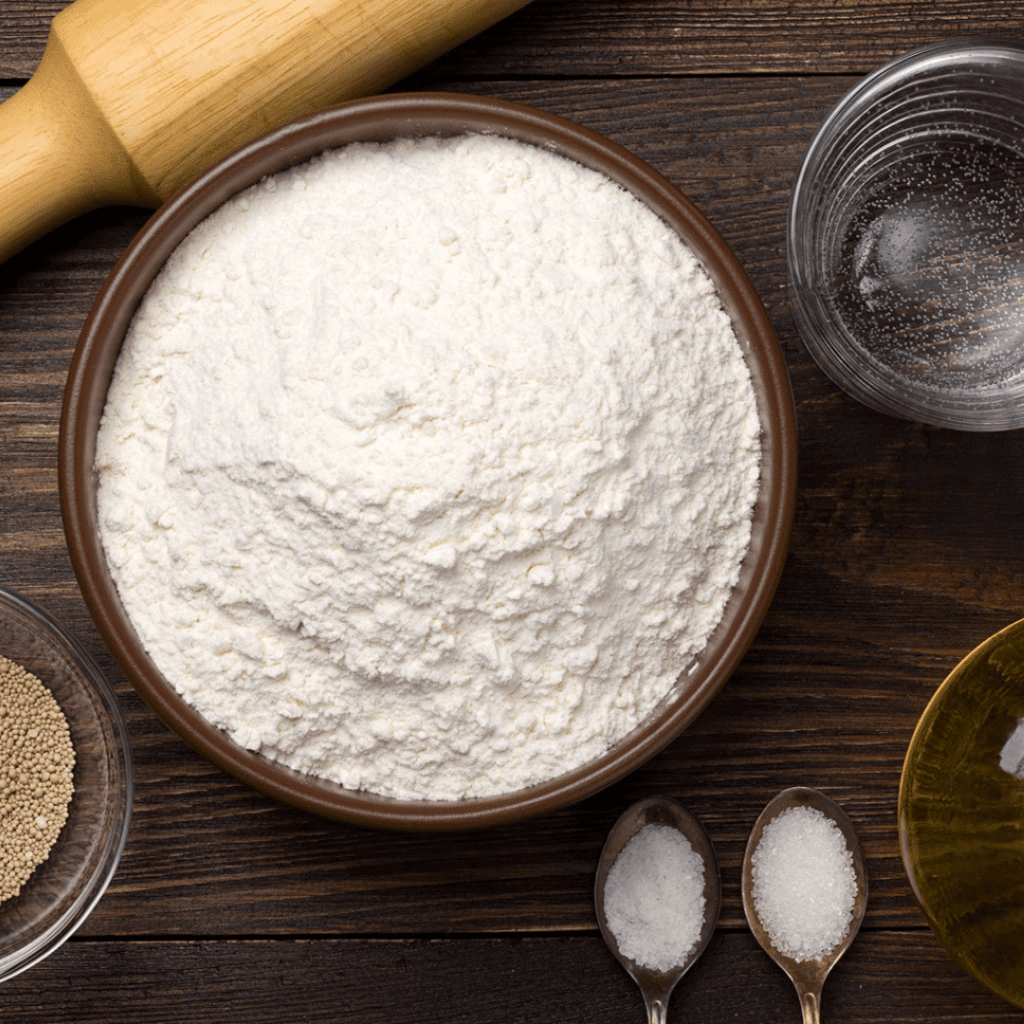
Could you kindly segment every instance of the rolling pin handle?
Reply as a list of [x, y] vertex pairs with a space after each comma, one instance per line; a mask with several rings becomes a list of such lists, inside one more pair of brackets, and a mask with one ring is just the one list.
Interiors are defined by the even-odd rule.
[[0, 105], [0, 151], [5, 168], [4, 179], [0, 187], [0, 263], [53, 228], [77, 216], [107, 204], [158, 206], [159, 199], [137, 173], [122, 145], [105, 122], [67, 56], [59, 40], [51, 33], [44, 55], [34, 75], [22, 89]]

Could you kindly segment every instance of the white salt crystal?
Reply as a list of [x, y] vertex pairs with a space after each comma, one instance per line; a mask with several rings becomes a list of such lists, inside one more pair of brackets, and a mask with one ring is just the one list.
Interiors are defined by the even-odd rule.
[[610, 869], [605, 886], [605, 914], [607, 923], [623, 955], [644, 967], [664, 971], [685, 963], [700, 938], [705, 912], [704, 881], [705, 863], [683, 834], [671, 826], [647, 825], [638, 831], [624, 847]]
[[783, 811], [766, 826], [752, 858], [754, 903], [758, 916], [776, 949], [799, 962], [824, 957], [844, 938], [852, 920], [854, 904], [858, 889], [852, 854], [839, 827], [824, 813], [811, 807], [797, 806]]

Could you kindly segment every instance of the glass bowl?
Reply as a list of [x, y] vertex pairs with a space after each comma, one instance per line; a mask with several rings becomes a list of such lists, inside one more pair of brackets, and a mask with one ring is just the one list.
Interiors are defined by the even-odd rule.
[[[161, 208], [139, 234], [107, 278], [83, 329], [67, 381], [58, 451], [62, 514], [72, 563], [97, 626], [128, 678], [164, 721], [205, 757], [263, 793], [317, 814], [366, 826], [407, 830], [455, 830], [510, 823], [580, 801], [617, 781], [665, 747], [704, 709], [738, 665], [768, 609], [785, 561], [795, 501], [796, 431], [792, 393], [777, 339], [754, 287], [724, 240], [689, 200], [651, 167], [599, 134], [536, 108], [490, 98], [440, 93], [391, 94], [350, 102], [279, 129], [214, 166]], [[294, 769], [247, 749], [200, 715], [162, 674], [144, 648], [122, 604], [108, 566], [97, 520], [96, 435], [112, 374], [131, 317], [154, 276], [191, 229], [225, 201], [264, 177], [347, 143], [466, 133], [493, 133], [552, 150], [603, 173], [642, 200], [672, 228], [703, 263], [730, 318], [751, 374], [762, 431], [761, 475], [748, 550], [719, 624], [693, 665], [640, 725], [596, 760], [550, 780], [508, 794], [456, 801], [402, 800], [357, 790]]]
[[128, 833], [133, 791], [132, 763], [128, 735], [114, 695], [87, 652], [50, 616], [28, 600], [0, 586], [0, 654], [37, 676], [52, 694], [67, 720], [75, 751], [74, 788], [66, 822], [46, 861], [37, 867], [17, 896], [0, 903], [0, 982], [12, 978], [52, 953], [81, 925], [105, 891], [117, 867]]
[[935, 935], [962, 966], [1001, 998], [1024, 1009], [1024, 882], [1021, 871], [1024, 842], [1024, 621], [1017, 621], [985, 640], [957, 665], [933, 695], [917, 725], [907, 751], [899, 786], [898, 819], [902, 858], [913, 892]]
[[806, 153], [791, 198], [787, 234], [789, 272], [797, 322], [809, 351], [834, 382], [876, 411], [937, 426], [984, 432], [1024, 426], [1024, 89], [1024, 45], [991, 39], [969, 39], [916, 48], [869, 75], [839, 102], [820, 127]]

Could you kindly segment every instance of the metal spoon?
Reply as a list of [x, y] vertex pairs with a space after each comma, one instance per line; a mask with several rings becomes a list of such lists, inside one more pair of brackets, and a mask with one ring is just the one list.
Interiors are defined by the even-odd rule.
[[[595, 884], [595, 908], [600, 931], [611, 951], [638, 985], [644, 997], [649, 1024], [666, 1024], [669, 998], [677, 983], [704, 951], [713, 933], [720, 913], [721, 899], [720, 875], [716, 855], [705, 830], [692, 814], [674, 800], [662, 797], [651, 797], [634, 804], [622, 814], [608, 835], [597, 868]], [[605, 885], [609, 871], [617, 858], [632, 837], [644, 827], [651, 824], [670, 826], [682, 833], [704, 861], [704, 919], [698, 942], [684, 961], [666, 972], [646, 967], [625, 956], [620, 950], [616, 938], [609, 928], [605, 912]]]
[[[754, 826], [747, 843], [742, 870], [742, 900], [747, 921], [757, 941], [790, 978], [796, 989], [800, 1002], [804, 1024], [819, 1024], [822, 986], [832, 968], [853, 942], [864, 916], [867, 904], [868, 888], [866, 867], [858, 839], [849, 818], [836, 803], [818, 791], [803, 787], [794, 787], [781, 792], [765, 807]], [[798, 961], [777, 950], [760, 920], [754, 903], [752, 859], [765, 827], [782, 811], [794, 806], [808, 806], [821, 811], [839, 827], [851, 852], [858, 891], [854, 901], [852, 919], [846, 935], [830, 952], [820, 959]]]

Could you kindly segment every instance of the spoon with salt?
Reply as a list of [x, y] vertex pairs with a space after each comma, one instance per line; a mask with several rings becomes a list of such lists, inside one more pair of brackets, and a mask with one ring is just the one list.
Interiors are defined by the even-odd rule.
[[757, 941], [793, 982], [800, 1000], [803, 1024], [819, 1024], [821, 993], [825, 978], [854, 940], [866, 911], [868, 892], [866, 865], [853, 825], [839, 806], [822, 793], [805, 787], [793, 787], [780, 793], [763, 809], [748, 839], [742, 869], [742, 900], [747, 921]]
[[610, 950], [638, 985], [644, 997], [649, 1024], [666, 1024], [669, 998], [677, 983], [704, 951], [714, 931], [720, 911], [721, 900], [719, 868], [713, 846], [699, 821], [676, 801], [662, 797], [650, 797], [631, 806], [620, 817], [608, 835], [598, 865], [595, 882], [595, 908], [600, 931]]

